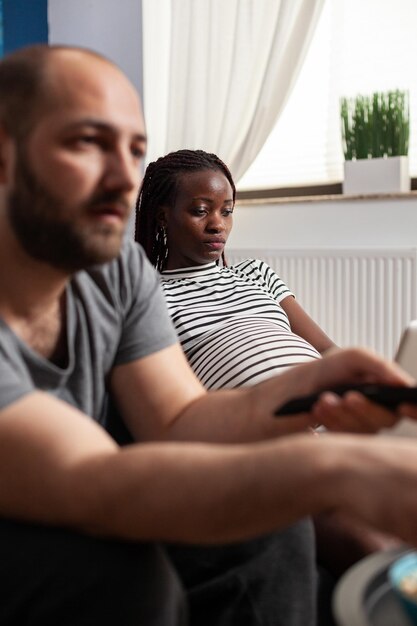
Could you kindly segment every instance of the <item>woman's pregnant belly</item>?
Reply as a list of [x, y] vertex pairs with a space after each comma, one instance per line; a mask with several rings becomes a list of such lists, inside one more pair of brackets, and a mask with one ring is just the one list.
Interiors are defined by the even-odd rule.
[[272, 376], [283, 372], [291, 366], [321, 357], [316, 349], [299, 336], [267, 319], [262, 320], [242, 317], [227, 323], [207, 334], [188, 351], [187, 357], [191, 366], [204, 385], [209, 389], [230, 388], [252, 385]]

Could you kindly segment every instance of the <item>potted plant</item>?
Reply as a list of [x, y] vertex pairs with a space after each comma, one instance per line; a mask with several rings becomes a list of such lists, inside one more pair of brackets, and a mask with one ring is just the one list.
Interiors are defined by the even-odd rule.
[[354, 98], [342, 98], [340, 105], [343, 150], [345, 158], [343, 191], [345, 194], [390, 193], [407, 192], [410, 188], [410, 181], [408, 163], [409, 131], [409, 115], [408, 92], [396, 90], [387, 92], [375, 92], [371, 96], [359, 95]]

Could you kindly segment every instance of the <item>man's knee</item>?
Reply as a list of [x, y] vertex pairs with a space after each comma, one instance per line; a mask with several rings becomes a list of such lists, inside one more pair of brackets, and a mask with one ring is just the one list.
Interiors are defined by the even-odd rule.
[[0, 520], [0, 586], [7, 603], [0, 603], [0, 623], [32, 626], [39, 625], [83, 626], [98, 623], [102, 626], [118, 624], [125, 626], [141, 624], [160, 626], [181, 626], [186, 623], [183, 593], [177, 577], [164, 553], [158, 546], [94, 538], [81, 534], [58, 529]]

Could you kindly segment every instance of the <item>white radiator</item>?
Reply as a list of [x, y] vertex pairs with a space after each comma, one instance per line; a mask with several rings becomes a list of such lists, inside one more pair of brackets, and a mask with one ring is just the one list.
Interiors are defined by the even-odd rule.
[[339, 346], [357, 345], [367, 346], [390, 358], [394, 355], [404, 326], [412, 319], [417, 318], [417, 249], [286, 250], [236, 249], [227, 251], [227, 260], [229, 265], [247, 258], [258, 258], [266, 261], [294, 293], [298, 301], [309, 314]]

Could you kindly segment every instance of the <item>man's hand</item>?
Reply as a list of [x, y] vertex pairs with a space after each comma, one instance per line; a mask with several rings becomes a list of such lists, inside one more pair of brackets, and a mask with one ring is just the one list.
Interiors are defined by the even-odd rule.
[[401, 546], [404, 542], [397, 537], [381, 532], [370, 526], [362, 523], [348, 515], [342, 515], [332, 511], [328, 513], [322, 513], [314, 518], [316, 542], [317, 561], [337, 579], [349, 568], [358, 561], [375, 552]]
[[[343, 383], [381, 383], [389, 385], [412, 385], [415, 381], [405, 372], [395, 364], [382, 359], [377, 355], [369, 351], [361, 349], [335, 349], [327, 352], [323, 359], [312, 364], [303, 365], [299, 367], [299, 373], [309, 387], [308, 394], [313, 389], [323, 391], [313, 408], [311, 414], [314, 422], [324, 425], [328, 430], [344, 432], [372, 433], [392, 426], [405, 414], [404, 410], [408, 410], [408, 414], [417, 420], [417, 407], [413, 406], [411, 411], [403, 407], [397, 411], [391, 411], [378, 404], [372, 402], [356, 391], [347, 392], [343, 397], [337, 395], [326, 390]], [[305, 377], [301, 372], [301, 368], [305, 368]]]

